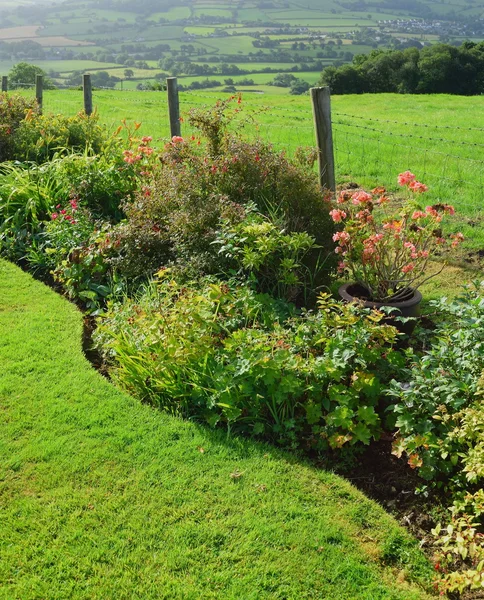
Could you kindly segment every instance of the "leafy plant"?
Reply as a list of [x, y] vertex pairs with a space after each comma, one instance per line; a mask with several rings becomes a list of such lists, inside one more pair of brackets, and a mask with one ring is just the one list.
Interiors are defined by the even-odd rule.
[[402, 380], [392, 382], [390, 393], [396, 399], [391, 409], [396, 416], [397, 435], [394, 445], [394, 452], [398, 457], [405, 453], [411, 466], [418, 469], [420, 475], [425, 478], [457, 487], [465, 486], [469, 481], [475, 482], [482, 472], [480, 461], [483, 454], [480, 436], [483, 420], [478, 400], [482, 392], [482, 372], [484, 368], [484, 299], [479, 288], [469, 291], [462, 297], [450, 303], [446, 298], [431, 303], [440, 318], [431, 343], [421, 357], [408, 350], [410, 366]]
[[393, 347], [397, 334], [395, 328], [379, 324], [382, 316], [353, 306], [342, 306], [325, 296], [320, 297], [320, 310], [297, 316], [292, 305], [256, 293], [248, 286], [230, 282], [205, 281], [195, 285], [181, 285], [170, 279], [170, 271], [160, 272], [161, 281], [139, 298], [110, 306], [99, 326], [96, 342], [109, 362], [115, 379], [131, 392], [170, 412], [208, 422], [212, 425], [223, 424], [230, 430], [261, 436], [285, 445], [319, 449], [367, 444], [381, 433], [380, 398], [383, 384], [401, 364], [402, 356]]
[[56, 204], [65, 199], [64, 190], [50, 165], [39, 166], [35, 164], [3, 163], [0, 167], [0, 253], [9, 258], [14, 260], [22, 258], [25, 254], [26, 250], [35, 240], [36, 235], [41, 231], [43, 222], [48, 219]]
[[[151, 275], [162, 266], [174, 266], [189, 278], [220, 272], [220, 256], [214, 243], [221, 221], [234, 225], [245, 217], [245, 207], [255, 206], [258, 212], [267, 217], [289, 236], [297, 233], [314, 238], [314, 245], [306, 252], [301, 264], [307, 271], [313, 289], [327, 284], [334, 263], [330, 249], [333, 227], [329, 216], [328, 205], [315, 177], [308, 169], [291, 163], [284, 154], [275, 152], [272, 147], [259, 141], [251, 143], [243, 141], [238, 134], [232, 134], [227, 127], [226, 103], [218, 103], [213, 111], [198, 112], [190, 117], [208, 137], [206, 146], [194, 137], [190, 140], [175, 136], [166, 146], [159, 157], [161, 168], [152, 165], [140, 172], [141, 182], [134, 201], [123, 205], [128, 220], [112, 232], [120, 242], [119, 256], [115, 260], [116, 267], [128, 276]], [[136, 160], [138, 150], [131, 150], [124, 160]], [[140, 160], [145, 158], [139, 151]]]
[[0, 95], [0, 161], [14, 159], [15, 137], [20, 124], [28, 114], [33, 114], [38, 108], [35, 99], [27, 99], [21, 96], [14, 94], [2, 93]]
[[23, 120], [19, 122], [13, 140], [12, 158], [21, 161], [34, 161], [39, 163], [47, 161], [55, 155], [64, 154], [75, 151], [97, 154], [108, 140], [107, 130], [99, 124], [99, 119], [96, 113], [89, 116], [82, 112], [72, 117], [67, 117], [62, 115], [44, 114], [37, 114], [30, 111]]
[[304, 255], [316, 248], [314, 240], [310, 235], [304, 232], [287, 233], [273, 222], [259, 213], [249, 205], [246, 209], [247, 216], [240, 222], [233, 224], [228, 219], [224, 219], [213, 243], [219, 248], [219, 254], [228, 259], [226, 274], [232, 273], [245, 280], [255, 281], [259, 290], [290, 301], [294, 300], [304, 292], [311, 288], [310, 272], [303, 264]]

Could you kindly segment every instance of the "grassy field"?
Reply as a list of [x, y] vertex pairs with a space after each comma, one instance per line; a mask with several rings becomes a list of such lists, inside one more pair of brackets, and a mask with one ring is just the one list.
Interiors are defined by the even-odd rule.
[[422, 600], [430, 597], [422, 588], [432, 576], [431, 568], [408, 535], [378, 506], [336, 475], [315, 469], [274, 448], [226, 436], [158, 412], [121, 393], [91, 368], [81, 351], [82, 316], [75, 307], [12, 265], [0, 260], [0, 364], [0, 509], [0, 585], [2, 599], [103, 600], [108, 598], [258, 600], [290, 599], [375, 600]]

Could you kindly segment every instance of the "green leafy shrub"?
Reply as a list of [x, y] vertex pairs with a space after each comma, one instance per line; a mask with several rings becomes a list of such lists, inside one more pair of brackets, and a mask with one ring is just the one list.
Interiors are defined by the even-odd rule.
[[0, 162], [14, 158], [15, 138], [20, 124], [25, 119], [26, 115], [35, 113], [38, 109], [36, 99], [27, 99], [21, 96], [14, 94], [1, 93], [0, 95]]
[[482, 401], [484, 394], [484, 299], [481, 285], [450, 304], [445, 298], [432, 303], [439, 317], [439, 324], [421, 357], [409, 350], [410, 366], [402, 383], [392, 382], [390, 393], [397, 399], [391, 410], [396, 414], [398, 430], [394, 445], [394, 454], [400, 456], [405, 452], [409, 463], [424, 478], [450, 492], [451, 517], [446, 525], [438, 523], [434, 530], [435, 567], [439, 576], [436, 584], [442, 594], [449, 592], [463, 592], [466, 588], [481, 589], [484, 585], [484, 496], [481, 488], [484, 474], [484, 407]]
[[92, 313], [104, 303], [106, 299], [124, 290], [124, 284], [112, 271], [106, 259], [112, 249], [111, 240], [105, 226], [100, 222], [94, 221], [88, 209], [79, 207], [76, 199], [72, 199], [65, 205], [57, 205], [39, 238], [41, 243], [30, 248], [27, 257], [32, 269], [50, 273], [56, 282], [60, 283], [70, 299], [82, 302], [87, 311]]
[[19, 124], [15, 132], [13, 142], [13, 156], [8, 158], [23, 161], [34, 161], [38, 163], [44, 162], [57, 155], [74, 151], [87, 152], [98, 154], [109, 137], [104, 127], [100, 125], [97, 113], [89, 116], [82, 112], [72, 117], [49, 114], [42, 115], [30, 112]]
[[282, 153], [275, 152], [271, 146], [259, 141], [249, 143], [227, 130], [226, 103], [219, 103], [212, 112], [198, 112], [190, 119], [209, 136], [205, 145], [195, 138], [188, 140], [175, 136], [159, 156], [161, 167], [147, 174], [133, 202], [123, 205], [128, 220], [113, 233], [120, 240], [120, 252], [116, 266], [130, 277], [141, 274], [152, 275], [162, 266], [175, 266], [192, 277], [219, 272], [221, 266], [217, 248], [214, 244], [222, 220], [235, 224], [245, 218], [246, 207], [254, 205], [259, 212], [269, 218], [288, 235], [299, 233], [313, 237], [314, 244], [304, 256], [303, 264], [312, 274], [314, 288], [327, 284], [334, 262], [332, 235], [333, 227], [325, 198], [313, 173], [307, 168], [294, 164]]
[[436, 549], [434, 558], [435, 568], [439, 576], [437, 586], [442, 595], [448, 592], [457, 592], [461, 593], [468, 589], [476, 590], [484, 588], [484, 535], [483, 528], [484, 506], [484, 490], [480, 489], [472, 493], [467, 493], [462, 497], [456, 500], [451, 508], [451, 520], [444, 528], [439, 522], [432, 532]]
[[207, 422], [212, 425], [223, 424], [231, 430], [264, 437], [288, 446], [320, 449], [367, 444], [381, 433], [380, 398], [383, 384], [401, 363], [402, 355], [392, 348], [397, 335], [395, 328], [380, 324], [381, 315], [332, 301], [327, 295], [320, 298], [320, 310], [297, 316], [292, 305], [256, 292], [246, 285], [204, 281], [195, 285], [182, 285], [170, 279], [170, 271], [160, 272], [161, 280], [138, 299], [110, 306], [98, 329], [97, 342], [111, 366], [113, 377], [133, 394], [173, 413]]
[[[219, 247], [219, 254], [227, 259], [226, 274], [234, 274], [242, 280], [250, 280], [256, 282], [259, 290], [291, 301], [300, 296], [301, 292], [312, 288], [311, 272], [303, 263], [304, 256], [315, 248], [314, 238], [304, 232], [287, 233], [270, 220], [248, 206], [246, 217], [238, 223], [232, 224], [229, 219], [224, 219], [213, 243]], [[225, 267], [222, 262], [221, 271]]]
[[396, 399], [393, 410], [397, 418], [396, 423], [398, 432], [393, 451], [398, 455], [406, 453], [410, 465], [418, 470], [422, 477], [459, 487], [470, 481], [475, 481], [482, 468], [476, 464], [475, 458], [480, 437], [475, 417], [480, 413], [478, 398], [482, 372], [484, 368], [484, 299], [480, 294], [480, 290], [474, 290], [454, 302], [448, 302], [445, 298], [432, 303], [439, 315], [440, 320], [429, 348], [420, 356], [410, 354], [411, 365], [406, 374], [405, 383], [392, 382], [391, 393]]
[[120, 206], [123, 201], [130, 201], [133, 197], [138, 181], [132, 167], [123, 161], [119, 154], [109, 154], [105, 153], [95, 156], [72, 153], [56, 161], [55, 169], [59, 181], [66, 191], [67, 195], [75, 197], [79, 204], [89, 209], [94, 217], [107, 219], [111, 221], [118, 221], [124, 216]]

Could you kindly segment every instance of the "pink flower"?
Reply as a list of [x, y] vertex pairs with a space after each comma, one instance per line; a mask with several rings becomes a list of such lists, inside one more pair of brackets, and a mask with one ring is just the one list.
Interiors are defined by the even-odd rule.
[[329, 213], [332, 219], [335, 223], [338, 223], [342, 221], [342, 219], [343, 219], [347, 217], [347, 213], [345, 211], [337, 209], [335, 209], [329, 212]]
[[415, 220], [426, 217], [427, 215], [425, 212], [421, 211], [414, 211], [411, 217], [413, 221], [414, 220]]
[[405, 242], [404, 245], [405, 248], [410, 249], [414, 252], [416, 250], [414, 244], [413, 244], [410, 242]]
[[184, 138], [180, 136], [173, 136], [171, 141], [173, 142], [171, 143], [179, 143], [184, 142]]
[[347, 266], [345, 262], [344, 261], [340, 261], [338, 264], [338, 272], [341, 273], [345, 270]]
[[372, 200], [373, 198], [371, 195], [366, 192], [362, 191], [358, 192], [357, 192], [351, 196], [352, 200], [352, 203], [356, 205], [360, 204], [364, 204]]
[[403, 187], [404, 186], [409, 184], [415, 180], [415, 175], [409, 171], [405, 171], [407, 172], [401, 173], [398, 176], [398, 184]]
[[141, 141], [146, 144], [147, 143], [151, 142], [153, 138], [150, 136], [144, 136]]
[[52, 220], [56, 220], [58, 217], [58, 215], [55, 211], [53, 214], [52, 212], [51, 218]]
[[451, 205], [444, 205], [444, 212], [452, 216], [455, 214], [455, 208]]
[[428, 186], [420, 182], [416, 181], [413, 181], [408, 184], [409, 189], [415, 193], [422, 193], [427, 191], [428, 190]]
[[64, 209], [60, 211], [60, 214], [65, 215], [66, 214], [66, 210]]
[[343, 246], [347, 244], [350, 240], [350, 236], [347, 232], [343, 231], [334, 234], [332, 239], [336, 242], [339, 241], [340, 245]]
[[415, 265], [412, 263], [410, 263], [402, 267], [402, 273], [406, 273], [405, 274], [411, 271], [415, 268]]
[[439, 215], [436, 209], [435, 209], [431, 206], [426, 206], [425, 210], [426, 214], [435, 218], [439, 216]]

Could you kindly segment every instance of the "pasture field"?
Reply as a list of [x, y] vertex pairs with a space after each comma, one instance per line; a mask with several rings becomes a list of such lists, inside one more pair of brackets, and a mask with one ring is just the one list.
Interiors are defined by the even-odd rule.
[[[484, 242], [484, 232], [481, 226], [484, 221], [484, 115], [482, 98], [444, 95], [412, 96], [389, 94], [336, 96], [332, 97], [332, 116], [337, 178], [339, 182], [354, 181], [366, 186], [385, 185], [396, 192], [396, 175], [408, 169], [431, 188], [424, 198], [426, 202], [443, 202], [455, 204], [459, 215], [456, 225], [468, 239], [467, 247], [480, 248]], [[250, 137], [257, 136], [292, 154], [300, 146], [314, 146], [314, 137], [311, 102], [308, 96], [289, 96], [286, 89], [256, 85], [266, 94], [244, 93], [242, 104], [245, 114], [254, 115], [254, 125], [245, 129]], [[166, 96], [163, 92], [111, 91], [95, 91], [94, 101], [102, 121], [115, 129], [123, 118], [142, 122], [140, 133], [162, 139], [169, 137]], [[74, 113], [82, 108], [82, 91], [46, 91], [44, 104], [46, 111]], [[180, 93], [181, 112], [185, 115], [191, 107], [213, 105], [219, 98], [228, 96], [213, 90]], [[185, 119], [181, 129], [184, 135], [193, 135]]]

